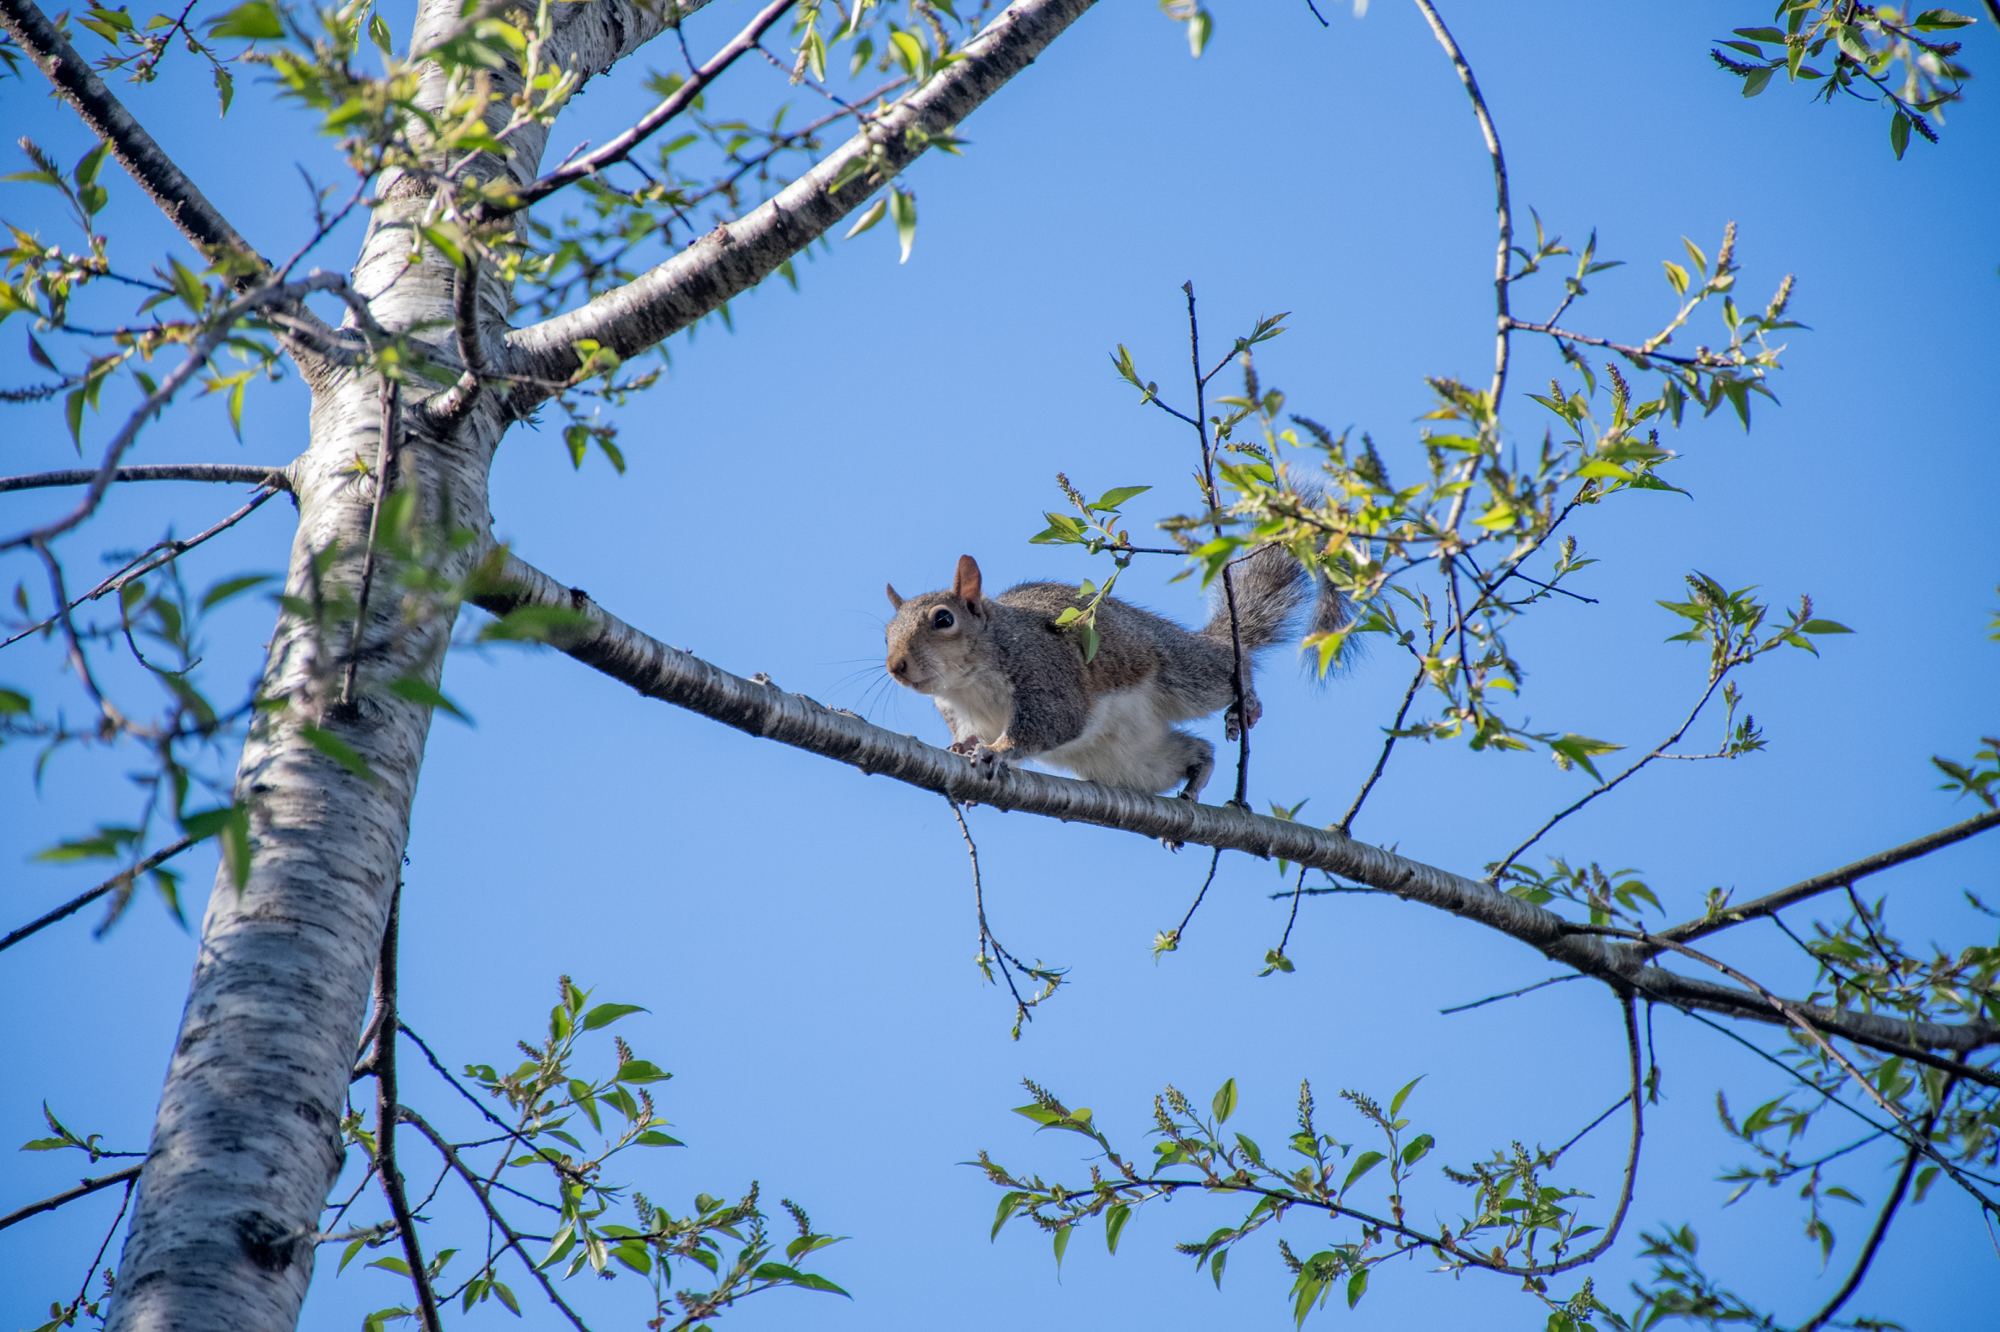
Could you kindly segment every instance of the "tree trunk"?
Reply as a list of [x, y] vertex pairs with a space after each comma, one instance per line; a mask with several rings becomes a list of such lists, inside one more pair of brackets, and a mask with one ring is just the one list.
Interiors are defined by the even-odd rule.
[[[377, 567], [368, 599], [352, 701], [340, 700], [352, 624], [282, 614], [273, 636], [259, 695], [288, 705], [258, 714], [241, 758], [235, 796], [251, 809], [249, 878], [240, 891], [225, 863], [210, 899], [197, 964], [119, 1269], [110, 1328], [241, 1328], [267, 1332], [294, 1326], [311, 1277], [322, 1208], [344, 1160], [339, 1125], [391, 894], [395, 887], [429, 726], [429, 711], [381, 688], [404, 675], [436, 684], [455, 619], [455, 606], [406, 620], [392, 569]], [[384, 423], [383, 382], [376, 373], [335, 366], [315, 370], [309, 450], [288, 469], [300, 517], [286, 584], [290, 596], [314, 601], [314, 561], [339, 543], [320, 593], [357, 595], [378, 485], [352, 468], [376, 462]], [[505, 426], [499, 394], [488, 394], [454, 431], [429, 429], [411, 400], [388, 474], [396, 487], [414, 490], [423, 520], [472, 530], [482, 539], [443, 555], [436, 572], [456, 579], [484, 552], [489, 464]], [[455, 270], [433, 253], [406, 267], [412, 226], [430, 199], [388, 177], [352, 280], [384, 330], [451, 329]], [[662, 30], [660, 16], [626, 0], [561, 6], [556, 55], [597, 74]], [[516, 155], [486, 167], [533, 179], [546, 136], [532, 127], [511, 136]], [[425, 0], [416, 22], [417, 50], [460, 21], [457, 0]], [[308, 726], [327, 732], [365, 759], [373, 780], [354, 773], [309, 740]], [[495, 283], [480, 291], [482, 315], [504, 320], [509, 296]], [[456, 363], [447, 332], [435, 358]]]

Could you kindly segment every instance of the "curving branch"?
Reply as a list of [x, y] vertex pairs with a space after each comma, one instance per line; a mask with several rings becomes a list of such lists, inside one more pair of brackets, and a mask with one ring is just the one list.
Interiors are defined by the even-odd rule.
[[1516, 326], [1510, 315], [1509, 292], [1512, 231], [1508, 174], [1500, 140], [1473, 71], [1430, 0], [1414, 0], [1437, 40], [1442, 46], [1466, 90], [1494, 171], [1498, 233], [1495, 276], [1496, 322], [1495, 368], [1491, 386], [1494, 411], [1498, 410], [1508, 371], [1511, 329]]
[[231, 253], [253, 259], [261, 272], [270, 267], [204, 195], [112, 93], [33, 0], [0, 0], [0, 24], [98, 137], [111, 146], [112, 155], [174, 225], [206, 257], [213, 261]]
[[923, 87], [889, 108], [792, 184], [736, 222], [721, 225], [671, 259], [580, 308], [513, 332], [506, 339], [507, 371], [534, 382], [516, 383], [508, 403], [515, 417], [526, 416], [582, 365], [573, 344], [592, 339], [629, 360], [754, 286], [856, 208], [925, 151], [932, 138], [948, 132], [1028, 65], [1096, 0], [1016, 0]]
[[[1111, 828], [1170, 842], [1187, 842], [1297, 863], [1471, 920], [1523, 942], [1560, 964], [1609, 983], [1634, 987], [1663, 1002], [1783, 1027], [1793, 1020], [1757, 993], [1645, 965], [1643, 948], [1602, 936], [1491, 885], [1305, 824], [1004, 766], [993, 777], [981, 777], [964, 758], [765, 683], [744, 679], [638, 631], [575, 590], [508, 554], [498, 587], [476, 595], [473, 602], [497, 616], [531, 606], [572, 612], [575, 622], [549, 631], [548, 642], [571, 657], [653, 698], [674, 704], [745, 731], [963, 802], [967, 801]], [[1965, 1053], [2000, 1042], [2000, 1024], [1985, 1020], [1946, 1024], [1783, 1001], [1816, 1030], [1877, 1049], [1927, 1059], [1924, 1049]]]
[[401, 884], [393, 890], [379, 955], [375, 991], [375, 1048], [371, 1071], [377, 1082], [377, 1133], [375, 1165], [396, 1224], [417, 1298], [423, 1332], [440, 1332], [437, 1302], [422, 1254], [416, 1223], [407, 1199], [404, 1181], [395, 1153], [395, 1129], [398, 1122], [396, 1053], [398, 990], [398, 933]]
[[[290, 482], [285, 468], [250, 465], [214, 464], [173, 464], [114, 468], [111, 483], [146, 481], [177, 481], [223, 483], [250, 483], [278, 490], [290, 490]], [[15, 491], [92, 484], [99, 475], [99, 469], [69, 469], [57, 471], [0, 478], [0, 493]]]

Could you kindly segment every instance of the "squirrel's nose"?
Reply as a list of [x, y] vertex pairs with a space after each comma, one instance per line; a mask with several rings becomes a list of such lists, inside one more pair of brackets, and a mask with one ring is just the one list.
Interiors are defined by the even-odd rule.
[[903, 676], [907, 669], [907, 657], [899, 656], [888, 661], [888, 669], [891, 674], [899, 678]]

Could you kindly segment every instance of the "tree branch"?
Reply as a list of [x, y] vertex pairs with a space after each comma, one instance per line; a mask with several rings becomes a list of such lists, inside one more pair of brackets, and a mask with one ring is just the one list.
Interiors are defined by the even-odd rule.
[[[257, 484], [277, 490], [290, 490], [290, 482], [285, 468], [250, 465], [213, 464], [174, 464], [115, 468], [111, 483], [142, 481], [176, 481]], [[0, 493], [22, 490], [91, 484], [99, 476], [99, 469], [71, 469], [0, 478]]]
[[682, 85], [634, 125], [595, 151], [570, 160], [519, 191], [512, 209], [481, 209], [481, 221], [524, 209], [579, 180], [596, 175], [602, 169], [625, 160], [637, 146], [696, 101], [704, 89], [747, 52], [755, 49], [763, 34], [791, 7], [795, 0], [772, 0], [732, 41], [691, 74]]
[[398, 1121], [395, 1051], [397, 1036], [397, 950], [401, 883], [393, 890], [379, 956], [375, 989], [376, 1037], [372, 1071], [377, 1081], [377, 1171], [399, 1231], [408, 1271], [417, 1295], [424, 1332], [441, 1332], [437, 1302], [421, 1252], [415, 1220], [408, 1203], [403, 1177], [396, 1163], [394, 1143], [395, 1126]]
[[1779, 910], [1822, 893], [1850, 885], [1867, 876], [1920, 857], [2000, 825], [2000, 811], [1990, 811], [1899, 846], [1734, 907], [1726, 907], [1710, 918], [1688, 921], [1654, 933], [1654, 937], [1684, 943]]
[[[581, 365], [573, 344], [593, 339], [629, 360], [755, 285], [848, 214], [923, 152], [931, 138], [950, 130], [1029, 64], [1095, 0], [1016, 0], [924, 87], [897, 103], [792, 184], [736, 222], [722, 225], [666, 262], [580, 308], [513, 332], [507, 337], [508, 371], [541, 381], [564, 382]], [[514, 416], [525, 416], [552, 391], [538, 384], [517, 384], [508, 397]]]
[[[1150, 838], [1193, 843], [1292, 861], [1480, 923], [1529, 945], [1553, 960], [1601, 980], [1637, 987], [1667, 1002], [1781, 1026], [1789, 1020], [1757, 994], [1644, 965], [1640, 950], [1599, 937], [1553, 913], [1484, 883], [1309, 825], [1004, 766], [993, 777], [980, 777], [967, 759], [770, 685], [744, 679], [650, 637], [602, 609], [581, 591], [567, 587], [509, 554], [499, 588], [472, 598], [496, 616], [530, 605], [578, 612], [583, 623], [551, 630], [548, 641], [566, 654], [640, 692], [740, 729], [947, 797], [1126, 831]], [[1894, 1052], [1937, 1048], [1962, 1053], [2000, 1041], [2000, 1024], [1984, 1021], [1953, 1024], [1914, 1022], [1884, 1015], [1790, 1004], [1822, 1032]]]
[[93, 888], [0, 939], [0, 952], [77, 911], [106, 894], [119, 890], [133, 882], [139, 874], [146, 872], [194, 845], [196, 838], [184, 836]]
[[561, 1298], [545, 1273], [540, 1270], [523, 1245], [521, 1236], [508, 1224], [491, 1202], [485, 1181], [467, 1167], [451, 1144], [419, 1115], [407, 1107], [398, 1107], [398, 1118], [418, 1129], [443, 1156], [451, 1167], [470, 1187], [488, 1215], [506, 1239], [508, 1247], [513, 1249], [541, 1285], [547, 1297], [580, 1332], [589, 1332], [588, 1328]]
[[102, 1177], [83, 1179], [77, 1187], [17, 1210], [0, 1218], [0, 1231], [40, 1213], [53, 1210], [67, 1203], [113, 1185], [138, 1178], [143, 1164], [135, 1164]]
[[1499, 137], [1471, 67], [1429, 0], [1414, 0], [1434, 35], [1445, 51], [1466, 90], [1491, 160], [1494, 173], [1498, 227], [1495, 279], [1497, 323], [1494, 373], [1491, 388], [1492, 407], [1497, 414], [1508, 371], [1510, 331], [1514, 324], [1509, 311], [1509, 274], [1512, 234], [1508, 174]]
[[[1812, 1319], [1801, 1325], [1797, 1332], [1816, 1332], [1827, 1324], [1858, 1288], [1871, 1264], [1905, 1195], [1916, 1165], [1923, 1152], [1921, 1144], [1912, 1144], [1906, 1154], [1893, 1189], [1847, 1279], [1828, 1303]], [[1944, 1103], [1950, 1096], [1955, 1084], [1947, 1081], [1938, 1108], [1926, 1116], [1920, 1128], [1923, 1139], [1927, 1140]]]
[[112, 155], [174, 225], [206, 257], [213, 260], [233, 252], [254, 260], [262, 272], [270, 266], [220, 213], [110, 91], [33, 0], [0, 0], [0, 26], [17, 42], [97, 137], [111, 146]]

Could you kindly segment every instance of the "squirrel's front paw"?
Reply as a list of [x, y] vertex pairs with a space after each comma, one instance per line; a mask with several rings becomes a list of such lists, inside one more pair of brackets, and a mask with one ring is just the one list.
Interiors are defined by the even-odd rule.
[[976, 775], [987, 780], [995, 779], [1006, 765], [1005, 757], [981, 742], [974, 741], [968, 751], [964, 751]]
[[967, 738], [959, 740], [949, 746], [949, 752], [965, 756], [972, 756], [978, 749], [983, 748], [983, 744], [977, 736], [968, 736]]

